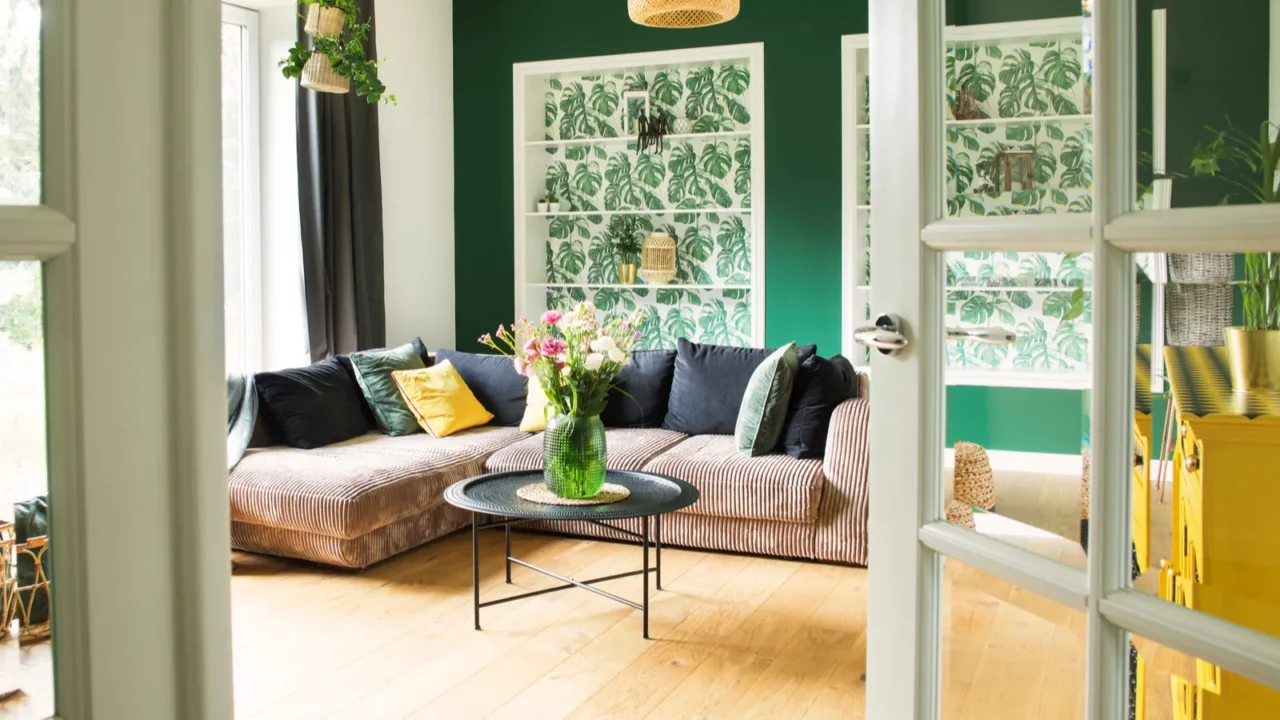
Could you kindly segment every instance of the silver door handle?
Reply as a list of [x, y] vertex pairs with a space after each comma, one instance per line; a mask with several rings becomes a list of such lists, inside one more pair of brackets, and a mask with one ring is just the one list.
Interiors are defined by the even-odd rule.
[[897, 316], [888, 314], [882, 314], [876, 318], [874, 325], [858, 328], [854, 334], [854, 340], [859, 344], [874, 348], [886, 355], [892, 355], [905, 348], [908, 343], [906, 336], [901, 332], [901, 323]]
[[946, 330], [948, 340], [953, 341], [966, 340], [991, 345], [1012, 345], [1018, 340], [1015, 332], [999, 327], [977, 327], [973, 328], [949, 327]]

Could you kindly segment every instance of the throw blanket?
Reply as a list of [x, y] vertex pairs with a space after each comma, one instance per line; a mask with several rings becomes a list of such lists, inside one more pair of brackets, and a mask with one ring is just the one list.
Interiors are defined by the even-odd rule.
[[227, 401], [228, 405], [227, 424], [227, 465], [228, 471], [232, 470], [240, 460], [248, 447], [255, 427], [258, 401], [253, 375], [231, 374], [227, 376]]

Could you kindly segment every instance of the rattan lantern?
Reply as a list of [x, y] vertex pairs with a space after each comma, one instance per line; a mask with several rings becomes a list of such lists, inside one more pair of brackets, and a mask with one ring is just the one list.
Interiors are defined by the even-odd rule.
[[303, 67], [300, 82], [302, 87], [316, 91], [332, 93], [349, 93], [350, 85], [349, 78], [339, 75], [334, 69], [329, 61], [327, 54], [317, 52], [312, 54]]
[[954, 485], [954, 496], [956, 500], [971, 507], [992, 511], [995, 505], [995, 487], [993, 475], [987, 454], [984, 448], [976, 444], [958, 440], [955, 444]]
[[317, 3], [309, 6], [304, 25], [304, 32], [313, 37], [322, 37], [329, 38], [339, 36], [342, 32], [346, 18], [344, 11], [339, 8], [322, 6]]
[[644, 241], [642, 248], [642, 263], [639, 273], [646, 283], [657, 285], [670, 283], [676, 274], [676, 241], [666, 232], [658, 231], [649, 234]]
[[628, 9], [630, 17], [635, 23], [651, 27], [684, 29], [703, 27], [723, 23], [733, 19], [739, 14], [739, 0], [628, 0]]

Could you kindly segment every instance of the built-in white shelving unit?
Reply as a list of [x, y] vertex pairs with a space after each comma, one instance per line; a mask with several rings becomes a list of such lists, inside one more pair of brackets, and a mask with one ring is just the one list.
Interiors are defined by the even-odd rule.
[[[764, 341], [764, 83], [763, 44], [753, 44], [515, 64], [513, 68], [514, 234], [516, 316], [533, 316], [589, 299], [603, 312], [646, 310], [641, 348], [672, 347], [678, 338], [723, 344], [762, 345]], [[609, 234], [611, 226], [635, 222], [644, 232], [664, 230], [677, 240], [677, 276], [669, 285], [620, 284]], [[689, 127], [664, 138], [661, 152], [639, 153], [633, 117], [641, 110], [666, 112]], [[536, 204], [550, 189], [562, 204], [556, 212], [538, 212]]]

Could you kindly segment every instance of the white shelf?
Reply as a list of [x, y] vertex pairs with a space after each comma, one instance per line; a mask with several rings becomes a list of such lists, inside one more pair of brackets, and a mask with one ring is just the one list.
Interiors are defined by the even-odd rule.
[[682, 214], [708, 214], [713, 213], [736, 214], [750, 214], [753, 210], [738, 208], [670, 208], [659, 210], [623, 210], [609, 211], [605, 210], [585, 211], [563, 211], [552, 213], [528, 212], [524, 214], [528, 217], [582, 216], [603, 215], [648, 215], [652, 216]]
[[[1033, 293], [1071, 292], [1081, 286], [1074, 285], [1059, 285], [1037, 286], [1030, 285], [1022, 286], [992, 286], [970, 285], [948, 285], [944, 287], [947, 292], [1003, 292], [1010, 293], [1019, 291]], [[1092, 291], [1091, 287], [1085, 286], [1084, 291], [1088, 293]]]
[[855, 127], [856, 130], [870, 130], [870, 123], [867, 124], [856, 124]]
[[736, 285], [716, 284], [706, 285], [672, 284], [661, 285], [645, 284], [614, 284], [582, 283], [529, 283], [527, 287], [542, 288], [577, 288], [598, 289], [657, 290], [736, 290], [749, 291], [753, 288], [748, 285]]
[[1058, 123], [1091, 121], [1093, 117], [1091, 114], [1078, 114], [1074, 115], [1053, 115], [965, 120], [948, 119], [945, 124], [949, 127], [974, 126], [999, 126], [1016, 124], [1045, 123]]
[[[619, 144], [638, 141], [638, 137], [629, 135], [609, 138], [579, 138], [566, 140], [534, 141], [525, 142], [526, 147], [545, 147], [565, 145]], [[664, 135], [664, 140], [681, 140], [711, 138], [748, 137], [753, 133], [749, 130], [739, 130], [737, 131], [721, 131], [705, 133], [689, 133]]]
[[856, 205], [856, 209], [862, 211], [871, 211], [871, 204], [859, 204], [861, 205]]

